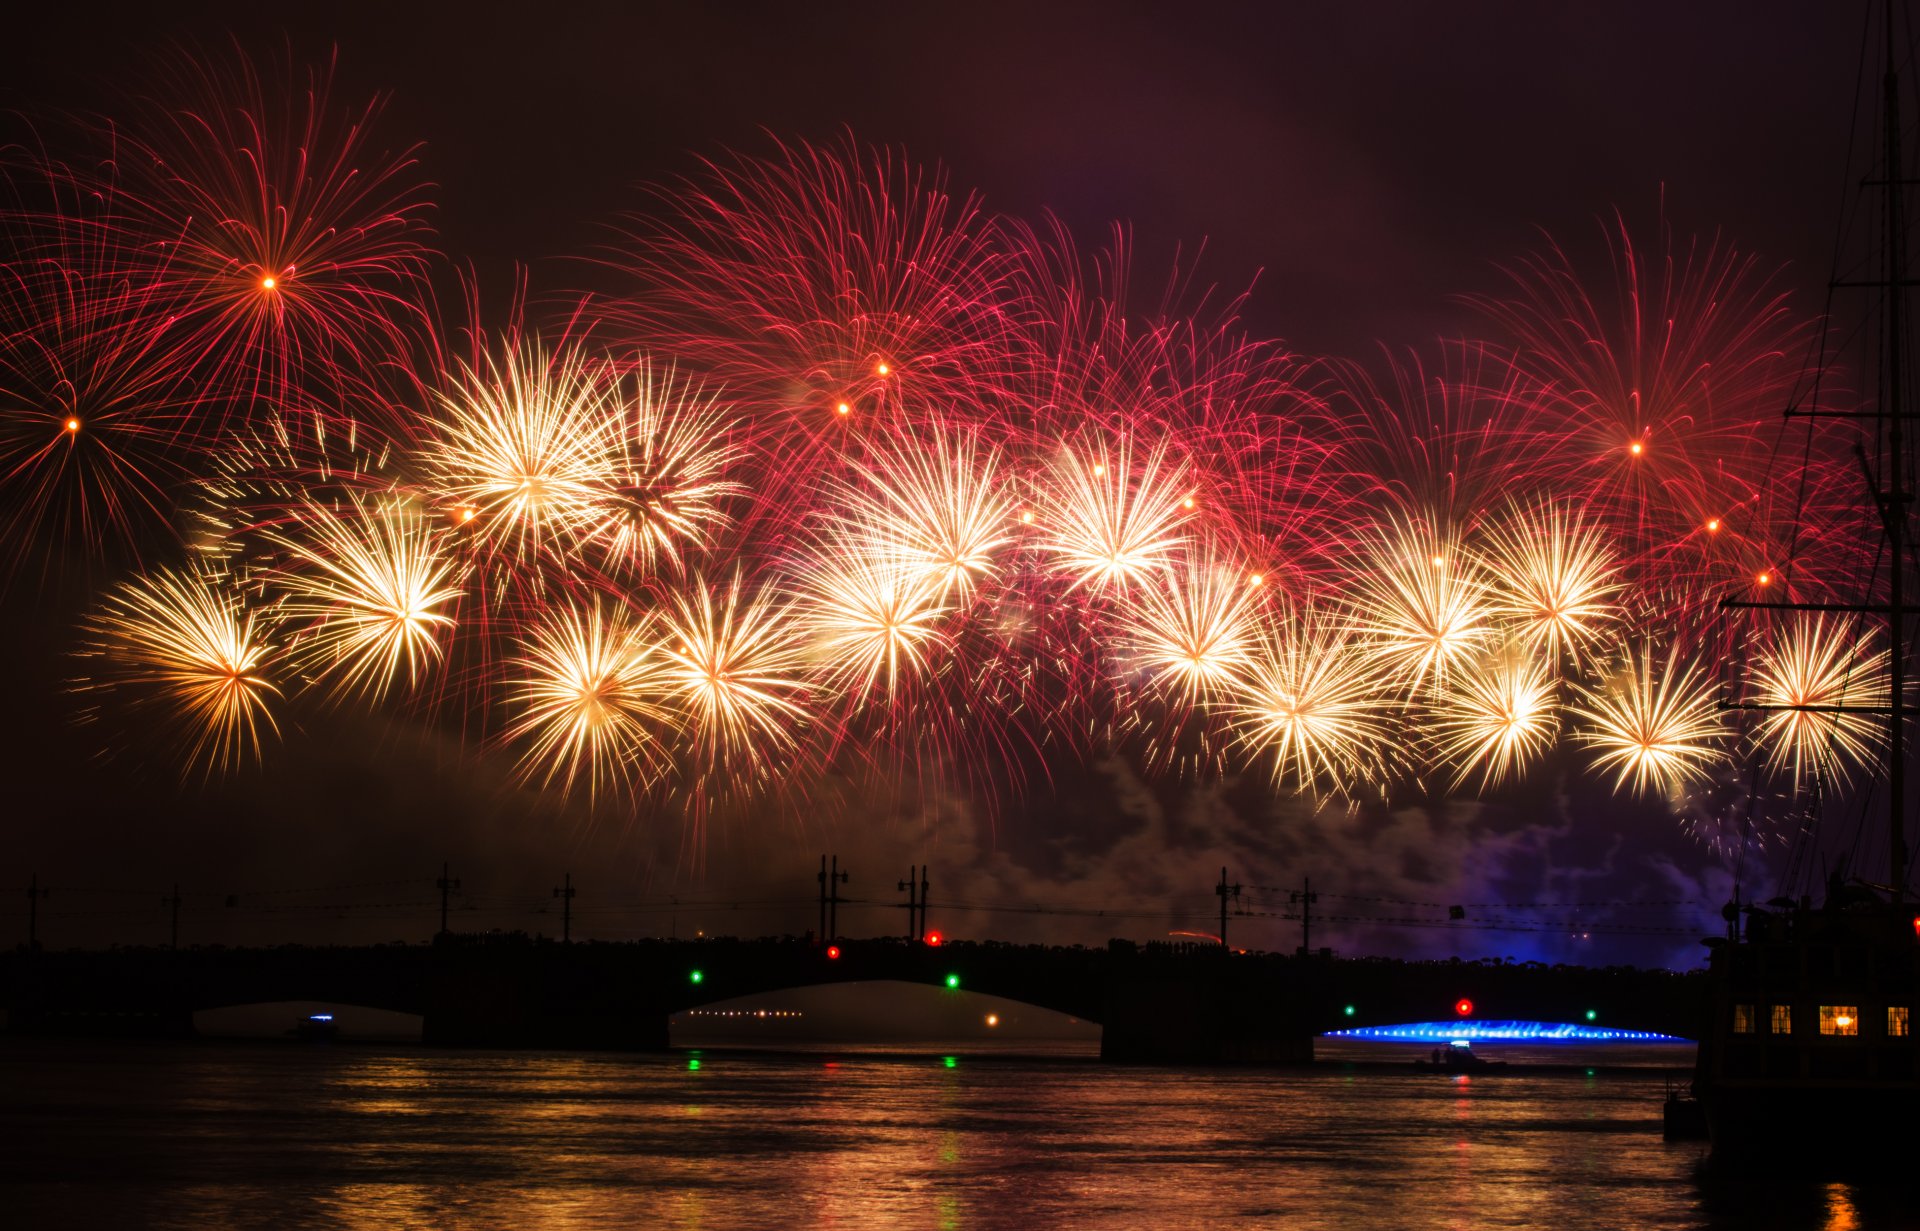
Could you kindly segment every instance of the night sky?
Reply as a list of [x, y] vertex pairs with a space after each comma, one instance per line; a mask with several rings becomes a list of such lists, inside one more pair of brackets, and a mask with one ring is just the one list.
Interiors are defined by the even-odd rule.
[[[647, 208], [645, 191], [730, 150], [765, 153], [769, 138], [833, 141], [844, 132], [940, 166], [991, 209], [1030, 218], [1053, 211], [1090, 247], [1117, 221], [1130, 227], [1143, 280], [1205, 241], [1201, 278], [1234, 290], [1258, 279], [1245, 321], [1307, 354], [1375, 358], [1478, 327], [1454, 296], [1498, 287], [1496, 263], [1521, 257], [1546, 229], [1578, 257], [1599, 249], [1598, 218], [1617, 208], [1638, 226], [1727, 235], [1785, 269], [1799, 307], [1818, 312], [1840, 203], [1861, 16], [1854, 5], [1781, 3], [1209, 5], [716, 5], [650, 12], [633, 5], [202, 5], [184, 22], [166, 5], [45, 5], [9, 15], [0, 50], [0, 105], [43, 117], [58, 108], [115, 113], [177, 50], [237, 37], [247, 49], [319, 60], [337, 43], [341, 101], [389, 90], [383, 144], [422, 142], [440, 250], [471, 264], [489, 301], [502, 302], [523, 268], [536, 298], [596, 285], [588, 256], [621, 213]], [[817, 853], [837, 849], [856, 875], [847, 892], [888, 902], [909, 862], [932, 862], [938, 900], [1065, 905], [1143, 917], [955, 915], [954, 933], [1094, 941], [1203, 925], [1223, 862], [1242, 880], [1431, 901], [1723, 900], [1727, 866], [1653, 807], [1617, 802], [1590, 778], [1544, 773], [1492, 803], [1359, 816], [1270, 796], [1259, 779], [1213, 787], [1143, 782], [1119, 764], [1073, 770], [991, 817], [939, 799], [914, 816], [850, 806], [691, 836], [676, 817], [589, 818], [516, 792], [499, 765], [401, 720], [319, 719], [260, 771], [205, 788], [125, 756], [102, 766], [61, 685], [84, 579], [18, 581], [3, 601], [6, 818], [0, 884], [52, 883], [47, 944], [162, 940], [164, 921], [147, 896], [178, 880], [189, 899], [184, 941], [421, 937], [434, 922], [424, 882], [449, 858], [468, 886], [471, 927], [557, 928], [529, 910], [569, 868], [582, 884], [581, 931], [614, 937], [677, 929], [798, 932], [812, 925], [812, 907], [653, 912], [668, 894], [706, 903], [811, 898]], [[1613, 938], [1599, 955], [1554, 932], [1448, 936], [1334, 927], [1324, 943], [1365, 950], [1694, 961], [1713, 910], [1635, 916], [1680, 934]], [[1292, 945], [1292, 924], [1246, 920], [1241, 943]], [[892, 931], [898, 912], [848, 911], [846, 931]], [[328, 896], [265, 891], [365, 885]]]

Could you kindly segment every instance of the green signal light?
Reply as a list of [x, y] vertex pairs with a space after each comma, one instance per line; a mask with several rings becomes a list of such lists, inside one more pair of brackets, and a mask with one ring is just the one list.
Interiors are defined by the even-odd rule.
[[1585, 1019], [1589, 1022], [1597, 1021], [1597, 1010], [1590, 1009], [1585, 1012]]
[[1351, 1017], [1356, 1014], [1356, 1006], [1349, 1004], [1344, 1007], [1343, 1014], [1346, 1016]]
[[946, 1056], [944, 1059], [944, 1067], [951, 1069], [957, 1067], [957, 1058], [953, 1056]]
[[697, 985], [702, 983], [704, 979], [704, 974], [702, 970], [694, 969], [689, 974], [689, 978], [690, 982]]
[[960, 978], [957, 973], [951, 973], [946, 976], [945, 985], [950, 990], [957, 990], [960, 986]]
[[687, 1067], [689, 1071], [698, 1071], [701, 1067], [701, 1061], [698, 1059], [689, 1059]]

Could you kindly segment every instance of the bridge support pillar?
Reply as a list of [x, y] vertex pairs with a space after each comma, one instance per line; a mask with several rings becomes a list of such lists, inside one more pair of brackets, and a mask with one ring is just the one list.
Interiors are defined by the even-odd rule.
[[1117, 1063], [1180, 1064], [1303, 1064], [1312, 1062], [1314, 1033], [1276, 996], [1231, 978], [1140, 972], [1117, 976], [1109, 986], [1102, 1038], [1102, 1059]]
[[435, 971], [427, 984], [422, 1039], [427, 1045], [484, 1047], [619, 1050], [668, 1050], [670, 1008], [637, 990], [623, 990], [622, 981], [579, 961], [477, 961], [467, 954], [455, 954]]

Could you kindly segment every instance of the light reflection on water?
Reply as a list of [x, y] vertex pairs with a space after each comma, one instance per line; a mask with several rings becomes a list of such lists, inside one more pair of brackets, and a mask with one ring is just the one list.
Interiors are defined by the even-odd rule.
[[1821, 1179], [1723, 1182], [1698, 1175], [1699, 1143], [1663, 1143], [1657, 1130], [1664, 1071], [1616, 1069], [1621, 1053], [1548, 1049], [1554, 1072], [1513, 1069], [1461, 1079], [1413, 1072], [1379, 1050], [1302, 1071], [1116, 1069], [1078, 1058], [945, 1054], [883, 1056], [857, 1050], [778, 1056], [705, 1050], [698, 1057], [465, 1052], [276, 1044], [121, 1044], [0, 1040], [0, 1184], [7, 1191], [8, 1225], [438, 1227], [1156, 1227], [1248, 1222], [1347, 1228], [1609, 1227], [1872, 1228], [1912, 1225], [1906, 1193]]

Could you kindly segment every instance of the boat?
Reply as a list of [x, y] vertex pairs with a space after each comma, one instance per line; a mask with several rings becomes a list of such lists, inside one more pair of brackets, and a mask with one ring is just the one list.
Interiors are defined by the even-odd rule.
[[1415, 1059], [1413, 1063], [1416, 1069], [1452, 1073], [1468, 1073], [1507, 1068], [1507, 1062], [1485, 1059], [1475, 1054], [1468, 1039], [1454, 1039], [1445, 1047], [1436, 1047], [1425, 1057]]
[[[1817, 905], [1811, 892], [1753, 903], [1734, 898], [1723, 912], [1727, 934], [1710, 938], [1708, 988], [1692, 1089], [1668, 1099], [1667, 1124], [1678, 1131], [1703, 1119], [1714, 1164], [1782, 1163], [1831, 1169], [1909, 1153], [1920, 1139], [1912, 1109], [1920, 1092], [1911, 1014], [1920, 1004], [1920, 905], [1908, 888], [1911, 866], [1906, 823], [1910, 745], [1909, 640], [1917, 604], [1910, 598], [1914, 543], [1907, 524], [1914, 459], [1909, 423], [1919, 417], [1900, 369], [1912, 342], [1903, 298], [1914, 280], [1907, 268], [1908, 187], [1917, 183], [1901, 122], [1899, 68], [1911, 51], [1897, 46], [1891, 3], [1885, 6], [1885, 54], [1874, 165], [1860, 181], [1879, 214], [1878, 256], [1834, 277], [1836, 292], [1865, 287], [1878, 297], [1879, 395], [1872, 410], [1789, 409], [1794, 414], [1860, 419], [1864, 538], [1877, 543], [1880, 561], [1853, 603], [1725, 601], [1720, 606], [1771, 612], [1826, 612], [1857, 621], [1888, 649], [1888, 691], [1868, 704], [1745, 707], [1879, 715], [1883, 761], [1871, 782], [1861, 831], [1872, 838], [1844, 856], [1852, 872], [1832, 871]], [[1883, 57], [1863, 55], [1863, 74], [1878, 66]]]
[[314, 1013], [303, 1016], [288, 1033], [298, 1039], [308, 1041], [331, 1041], [339, 1038], [339, 1027], [332, 1013]]

